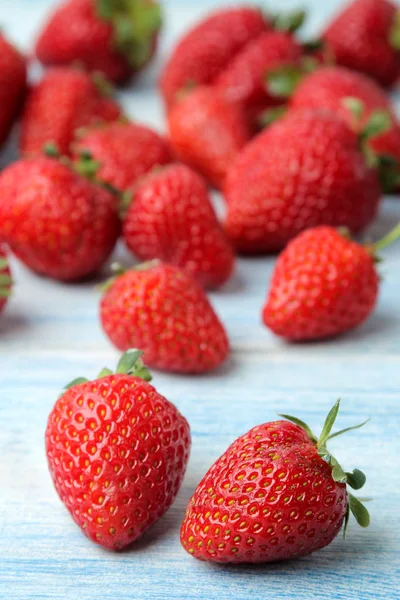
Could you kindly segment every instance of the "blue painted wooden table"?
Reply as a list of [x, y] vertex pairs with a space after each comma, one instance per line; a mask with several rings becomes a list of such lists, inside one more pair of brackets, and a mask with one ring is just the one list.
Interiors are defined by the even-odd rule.
[[[228, 329], [233, 347], [232, 360], [220, 372], [195, 379], [156, 373], [154, 382], [158, 389], [176, 404], [191, 423], [193, 438], [192, 454], [185, 482], [173, 507], [131, 550], [115, 556], [89, 542], [75, 526], [58, 499], [48, 476], [42, 438], [47, 416], [63, 384], [81, 374], [92, 376], [105, 364], [114, 365], [117, 355], [101, 332], [98, 320], [98, 292], [91, 284], [68, 286], [40, 279], [13, 262], [16, 282], [15, 293], [0, 324], [0, 598], [20, 600], [36, 598], [77, 600], [108, 599], [161, 600], [171, 598], [186, 600], [197, 598], [225, 600], [304, 599], [399, 599], [400, 477], [399, 471], [400, 307], [400, 243], [385, 253], [381, 299], [375, 316], [359, 330], [329, 343], [294, 346], [283, 344], [260, 325], [260, 315], [274, 259], [240, 260], [235, 278], [212, 298]], [[209, 466], [236, 437], [255, 425], [275, 418], [276, 412], [296, 413], [317, 430], [330, 406], [340, 395], [343, 399], [340, 426], [345, 427], [372, 416], [371, 424], [333, 444], [333, 449], [346, 467], [358, 466], [369, 475], [364, 494], [374, 498], [369, 507], [372, 519], [370, 530], [361, 530], [352, 522], [346, 543], [340, 535], [330, 547], [298, 561], [257, 567], [215, 566], [194, 561], [179, 545], [179, 528], [189, 496]], [[0, 20], [13, 38], [26, 48], [51, 0], [0, 0]], [[162, 128], [162, 109], [154, 90], [158, 64], [137, 85], [120, 96], [130, 116]], [[169, 21], [160, 61], [176, 35], [211, 2], [165, 2]], [[400, 199], [386, 200], [379, 220], [368, 233], [376, 239], [400, 219]], [[339, 2], [314, 0], [310, 30], [316, 29], [320, 22]], [[295, 5], [295, 1], [279, 2], [280, 7]], [[2, 157], [3, 163], [10, 159], [10, 153]]]

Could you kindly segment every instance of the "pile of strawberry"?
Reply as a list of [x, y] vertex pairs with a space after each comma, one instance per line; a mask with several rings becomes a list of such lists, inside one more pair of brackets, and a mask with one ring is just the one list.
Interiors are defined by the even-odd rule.
[[[218, 368], [230, 356], [229, 338], [205, 291], [224, 285], [234, 273], [236, 253], [255, 255], [280, 252], [261, 319], [277, 335], [296, 342], [337, 336], [362, 324], [373, 312], [379, 294], [378, 252], [400, 236], [398, 224], [382, 241], [363, 245], [351, 239], [375, 220], [384, 194], [400, 191], [400, 126], [387, 91], [400, 78], [400, 11], [388, 0], [355, 0], [313, 41], [305, 42], [296, 35], [305, 15], [272, 15], [252, 6], [228, 8], [207, 16], [180, 40], [162, 70], [159, 87], [166, 106], [167, 137], [125, 116], [110, 82], [124, 85], [147, 65], [156, 52], [162, 13], [157, 0], [68, 0], [56, 8], [37, 40], [34, 54], [46, 69], [40, 81], [27, 86], [27, 61], [0, 33], [0, 145], [18, 120], [20, 158], [0, 173], [0, 312], [5, 305], [13, 284], [7, 257], [9, 251], [35, 273], [64, 282], [79, 282], [105, 269], [119, 239], [141, 263], [126, 270], [115, 264], [100, 303], [100, 321], [111, 342], [124, 353], [115, 373], [105, 368], [94, 381], [76, 379], [59, 399], [49, 417], [46, 435], [47, 458], [55, 487], [76, 522], [89, 537], [106, 548], [118, 550], [133, 542], [170, 507], [181, 485], [190, 452], [190, 428], [183, 415], [148, 383], [151, 378], [140, 356], [151, 368], [196, 375]], [[366, 477], [359, 471], [345, 472], [326, 447], [339, 409], [339, 403], [331, 411], [318, 440], [305, 423], [291, 417], [256, 427], [236, 441], [206, 474], [190, 502], [180, 535], [184, 548], [198, 559], [222, 562], [259, 562], [298, 557], [328, 545], [353, 513], [361, 526], [369, 525], [368, 511], [346, 488], [361, 489]], [[221, 191], [227, 205], [223, 224], [219, 222], [211, 197], [211, 187]]]

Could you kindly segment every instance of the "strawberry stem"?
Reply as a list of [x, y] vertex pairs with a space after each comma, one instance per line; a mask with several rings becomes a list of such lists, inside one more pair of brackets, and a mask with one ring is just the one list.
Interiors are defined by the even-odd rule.
[[398, 223], [396, 227], [380, 240], [371, 246], [370, 245], [370, 249], [375, 253], [377, 253], [386, 248], [392, 244], [400, 238], [400, 223]]

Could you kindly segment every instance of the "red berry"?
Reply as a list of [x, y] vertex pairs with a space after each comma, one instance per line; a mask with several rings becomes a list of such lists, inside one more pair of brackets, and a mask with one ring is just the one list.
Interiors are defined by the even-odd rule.
[[366, 527], [369, 523], [369, 515], [359, 500], [346, 491], [346, 483], [355, 489], [360, 489], [365, 482], [365, 476], [360, 470], [346, 474], [325, 446], [339, 408], [338, 402], [328, 416], [321, 437], [317, 440], [307, 425], [292, 417], [280, 415], [295, 422], [277, 421], [257, 426], [236, 440], [208, 471], [191, 497], [181, 529], [181, 542], [186, 551], [199, 560], [227, 563], [261, 563], [295, 558], [309, 554], [330, 544], [337, 535], [351, 510], [360, 525]]
[[100, 314], [103, 328], [114, 345], [121, 350], [125, 350], [135, 345], [143, 349], [146, 363], [156, 368], [168, 371], [187, 373], [203, 373], [219, 367], [229, 356], [229, 343], [224, 329], [202, 289], [189, 275], [173, 266], [161, 264], [156, 264], [139, 269], [127, 271], [111, 282], [101, 301]]
[[356, 232], [365, 228], [375, 217], [381, 196], [377, 172], [369, 167], [359, 148], [359, 138], [345, 124], [342, 120], [331, 113], [320, 111], [292, 112], [261, 134], [244, 149], [229, 171], [225, 188], [225, 194], [228, 205], [226, 228], [229, 237], [238, 250], [249, 253], [266, 252], [275, 252], [281, 249], [302, 230], [321, 224], [336, 226], [346, 226]]
[[96, 81], [83, 72], [71, 69], [60, 68], [49, 70], [40, 83], [32, 88], [26, 102], [22, 118], [20, 147], [23, 154], [30, 155], [36, 155], [42, 153], [46, 144], [54, 144], [61, 154], [69, 155], [75, 131], [80, 128], [95, 123], [117, 120], [121, 115], [120, 107], [111, 98], [105, 97], [103, 92], [98, 88]]
[[[306, 109], [328, 109], [344, 119], [347, 124], [358, 134], [362, 134], [371, 118], [378, 111], [384, 110], [391, 117], [392, 123], [389, 129], [369, 139], [369, 145], [379, 156], [391, 158], [397, 165], [393, 164], [391, 168], [391, 180], [385, 179], [385, 172], [383, 164], [381, 168], [381, 175], [385, 190], [389, 192], [398, 187], [400, 158], [400, 129], [394, 108], [387, 93], [375, 81], [360, 73], [341, 67], [326, 67], [318, 70], [304, 79], [295, 92], [290, 102], [290, 107], [295, 110]], [[354, 113], [354, 98], [359, 102], [359, 114]]]
[[227, 170], [241, 149], [246, 145], [250, 138], [250, 129], [240, 108], [225, 99], [211, 88], [201, 87], [191, 92], [178, 102], [169, 113], [168, 120], [171, 143], [174, 151], [180, 160], [199, 172], [213, 185], [218, 188], [223, 186]]
[[102, 266], [114, 248], [120, 229], [117, 198], [105, 189], [91, 183], [57, 160], [43, 156], [35, 159], [28, 159], [17, 161], [0, 174], [0, 192], [2, 200], [0, 204], [0, 235], [20, 260], [37, 273], [65, 281], [78, 280], [94, 273]]
[[[383, 88], [373, 80], [362, 74], [343, 67], [331, 66], [321, 68], [307, 76], [296, 89], [290, 101], [290, 108], [298, 110], [303, 109], [327, 109], [341, 116], [349, 126], [359, 133], [374, 111], [382, 108], [394, 117], [395, 112], [389, 97]], [[363, 111], [361, 118], [357, 120], [346, 101], [347, 98], [356, 98], [363, 104]]]
[[26, 62], [23, 56], [0, 34], [0, 146], [4, 143], [18, 114], [24, 100], [26, 89]]
[[186, 166], [177, 164], [165, 168], [150, 176], [138, 187], [124, 221], [123, 234], [126, 245], [140, 259], [144, 261], [156, 258], [186, 270], [203, 286], [213, 288], [225, 283], [232, 273], [234, 265], [234, 254], [218, 222], [205, 184], [201, 178]]
[[343, 333], [360, 325], [370, 316], [377, 304], [379, 281], [375, 266], [373, 253], [359, 244], [345, 237], [332, 227], [321, 226], [302, 233], [289, 244], [279, 257], [274, 272], [267, 301], [263, 311], [263, 318], [265, 325], [278, 335], [293, 341], [304, 341], [331, 337]]
[[147, 382], [151, 378], [138, 357], [140, 352], [131, 351], [121, 358], [116, 375], [106, 369], [93, 381], [82, 379], [75, 381], [57, 401], [48, 418], [45, 440], [49, 468], [57, 493], [87, 538], [110, 550], [120, 550], [135, 541], [166, 512], [176, 497], [185, 473], [191, 445], [189, 424], [174, 406]]
[[91, 128], [82, 132], [77, 141], [73, 146], [73, 154], [77, 159], [83, 153], [89, 153], [95, 161], [99, 162], [99, 168], [97, 174], [98, 178], [118, 189], [123, 191], [134, 188], [138, 179], [155, 167], [165, 165], [172, 161], [172, 155], [168, 143], [160, 136], [149, 128], [139, 124], [118, 122]]
[[131, 0], [122, 3], [106, 2], [102, 0], [68, 0], [56, 8], [43, 30], [36, 45], [36, 56], [43, 65], [67, 66], [80, 62], [87, 70], [101, 72], [109, 79], [122, 84], [133, 74], [139, 71], [149, 62], [155, 51], [161, 20], [159, 4], [154, 0]]
[[283, 103], [283, 99], [270, 96], [267, 90], [266, 80], [269, 73], [278, 68], [298, 63], [303, 53], [302, 46], [288, 33], [271, 31], [264, 33], [255, 40], [251, 42], [234, 58], [216, 80], [215, 87], [229, 101], [238, 103], [246, 113], [251, 124], [255, 126], [257, 118], [264, 109]]
[[270, 28], [259, 8], [247, 7], [236, 7], [217, 11], [193, 27], [181, 40], [175, 48], [163, 71], [160, 84], [162, 94], [166, 103], [170, 107], [177, 99], [181, 91], [192, 85], [207, 85], [213, 83], [234, 57], [251, 41], [255, 39], [263, 32]]
[[397, 6], [388, 0], [355, 0], [336, 17], [326, 30], [324, 36], [333, 50], [337, 64], [359, 71], [371, 76], [385, 86], [390, 86], [396, 82], [400, 74], [400, 25], [399, 14]]
[[7, 305], [8, 298], [10, 294], [13, 283], [12, 281], [11, 272], [7, 258], [7, 256], [4, 248], [0, 244], [0, 313], [4, 310], [6, 303]]

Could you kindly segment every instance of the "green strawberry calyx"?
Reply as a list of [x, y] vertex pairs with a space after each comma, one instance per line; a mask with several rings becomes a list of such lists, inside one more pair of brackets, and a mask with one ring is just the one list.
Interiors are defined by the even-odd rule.
[[270, 71], [266, 76], [265, 81], [266, 90], [270, 96], [278, 98], [283, 98], [287, 99], [291, 97], [305, 75], [301, 67], [297, 64], [286, 64]]
[[112, 24], [113, 30], [113, 42], [117, 50], [124, 55], [130, 66], [136, 70], [145, 65], [151, 56], [154, 43], [154, 39], [162, 24], [162, 17], [161, 8], [158, 2], [154, 0], [96, 0], [96, 8], [99, 18]]
[[397, 11], [392, 25], [389, 31], [389, 43], [391, 47], [398, 51], [400, 51], [400, 11]]
[[98, 177], [98, 172], [101, 167], [101, 163], [95, 160], [90, 152], [84, 149], [80, 150], [78, 159], [72, 160], [68, 157], [61, 154], [56, 144], [48, 141], [43, 148], [44, 155], [55, 159], [92, 183], [101, 187], [120, 198], [124, 195], [113, 186], [105, 181]]
[[[106, 367], [102, 369], [95, 379], [96, 380], [116, 374], [123, 374], [140, 378], [147, 382], [151, 382], [152, 378], [150, 373], [147, 369], [142, 360], [143, 353], [141, 350], [133, 349], [128, 349], [121, 357], [117, 365], [115, 372]], [[84, 377], [78, 377], [65, 386], [64, 391], [79, 385], [91, 382], [90, 380]]]
[[0, 256], [0, 300], [10, 297], [13, 281], [8, 271], [8, 261], [4, 256]]
[[306, 11], [302, 10], [294, 10], [284, 13], [278, 13], [274, 15], [267, 15], [268, 20], [271, 22], [275, 30], [284, 32], [293, 33], [297, 31], [304, 23], [306, 19], [307, 15]]
[[301, 60], [291, 63], [287, 63], [269, 71], [266, 75], [264, 82], [267, 93], [273, 97], [285, 99], [289, 99], [294, 93], [304, 78], [314, 72], [319, 67], [319, 61], [312, 55], [317, 51], [318, 45], [318, 41], [311, 41], [303, 45], [305, 53]]
[[397, 160], [391, 156], [375, 152], [370, 143], [373, 138], [390, 130], [393, 125], [392, 116], [384, 109], [377, 109], [370, 114], [369, 118], [365, 122], [365, 104], [357, 97], [348, 96], [343, 99], [343, 104], [348, 110], [352, 116], [354, 129], [361, 132], [359, 134], [360, 147], [366, 159], [367, 163], [370, 167], [378, 170], [381, 185], [383, 190], [389, 193], [396, 189], [400, 184], [400, 166]]
[[[328, 441], [345, 433], [361, 428], [369, 422], [369, 419], [358, 425], [340, 430], [334, 433], [331, 433], [334, 424], [338, 415], [340, 407], [340, 398], [335, 404], [328, 414], [319, 438], [315, 436], [307, 424], [295, 417], [289, 415], [281, 414], [280, 416], [301, 427], [305, 430], [312, 442], [316, 445], [319, 456], [332, 467], [332, 477], [335, 482], [345, 484], [354, 490], [358, 490], [362, 488], [366, 481], [366, 477], [364, 473], [358, 469], [355, 469], [351, 472], [345, 472], [337, 460], [327, 448]], [[346, 535], [350, 513], [351, 512], [361, 527], [368, 527], [370, 523], [370, 517], [368, 511], [362, 503], [360, 499], [355, 498], [352, 494], [348, 492], [348, 504], [345, 518], [344, 535]]]

